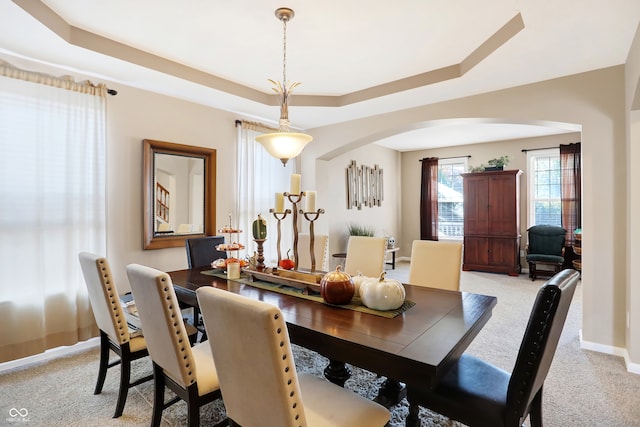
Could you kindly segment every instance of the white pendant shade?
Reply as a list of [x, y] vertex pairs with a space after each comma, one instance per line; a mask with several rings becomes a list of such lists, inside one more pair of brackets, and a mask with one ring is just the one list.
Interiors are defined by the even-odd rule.
[[263, 145], [270, 155], [281, 160], [283, 164], [287, 163], [288, 159], [293, 158], [299, 155], [307, 144], [313, 140], [312, 136], [303, 133], [285, 132], [275, 132], [272, 133], [261, 135], [255, 138], [257, 142]]

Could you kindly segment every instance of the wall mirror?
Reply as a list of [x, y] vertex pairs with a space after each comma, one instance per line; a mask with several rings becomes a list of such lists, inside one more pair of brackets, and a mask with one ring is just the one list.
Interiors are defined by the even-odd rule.
[[190, 238], [216, 234], [215, 227], [216, 150], [206, 148], [146, 139], [143, 142], [143, 196], [144, 200], [143, 219], [144, 249], [154, 249], [185, 246], [185, 238]]

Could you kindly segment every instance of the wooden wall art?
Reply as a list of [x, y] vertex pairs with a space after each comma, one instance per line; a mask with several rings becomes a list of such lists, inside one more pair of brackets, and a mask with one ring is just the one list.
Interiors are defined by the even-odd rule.
[[347, 209], [355, 208], [360, 209], [364, 206], [372, 207], [376, 206], [380, 207], [381, 203], [384, 198], [383, 175], [383, 171], [377, 164], [372, 167], [363, 165], [357, 166], [356, 161], [353, 159], [346, 169], [346, 183]]

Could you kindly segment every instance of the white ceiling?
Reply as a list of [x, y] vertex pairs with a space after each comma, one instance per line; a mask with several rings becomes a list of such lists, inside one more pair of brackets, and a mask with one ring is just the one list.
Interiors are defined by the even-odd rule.
[[[0, 0], [0, 56], [18, 66], [26, 59], [91, 77], [93, 81], [110, 80], [114, 89], [121, 90], [116, 83], [157, 92], [237, 113], [241, 116], [269, 123], [277, 121], [279, 110], [267, 79], [282, 80], [282, 25], [273, 14], [278, 7], [291, 7], [297, 13], [287, 28], [287, 79], [303, 83], [294, 92], [289, 113], [293, 127], [311, 130], [316, 127], [598, 69], [625, 63], [640, 20], [640, 0], [583, 1], [579, 0], [482, 0], [407, 0], [388, 5], [368, 0], [287, 1], [261, 0], [210, 1], [202, 0]], [[519, 125], [472, 120], [473, 132], [469, 123], [442, 121], [379, 142], [400, 150], [469, 143], [469, 134], [477, 142], [568, 132], [576, 130], [544, 122]], [[459, 72], [459, 76], [429, 73], [438, 70]], [[433, 76], [439, 76], [433, 84], [424, 84]]]

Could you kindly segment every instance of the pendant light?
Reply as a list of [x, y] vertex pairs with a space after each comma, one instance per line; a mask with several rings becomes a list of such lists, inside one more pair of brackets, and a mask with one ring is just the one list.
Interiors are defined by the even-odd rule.
[[313, 138], [309, 135], [302, 133], [290, 132], [290, 122], [288, 118], [288, 103], [292, 90], [301, 83], [295, 82], [289, 83], [286, 78], [286, 30], [287, 22], [294, 18], [294, 11], [289, 8], [280, 8], [275, 11], [276, 16], [283, 24], [283, 78], [282, 83], [269, 79], [268, 81], [274, 85], [273, 89], [280, 97], [280, 115], [278, 132], [270, 133], [261, 135], [255, 138], [257, 142], [263, 145], [270, 155], [281, 160], [284, 166], [290, 158], [294, 158], [300, 154], [304, 148]]

